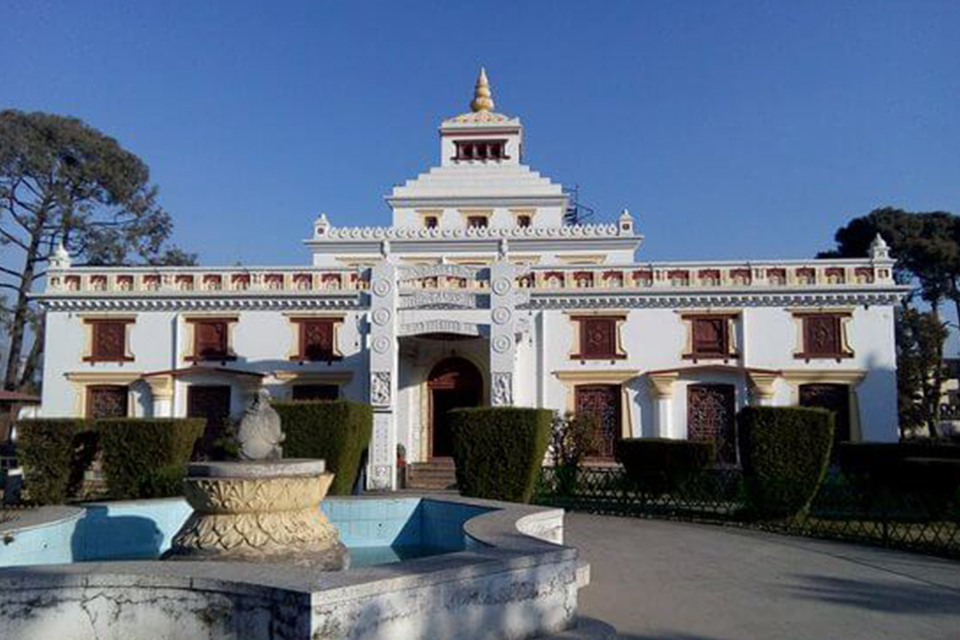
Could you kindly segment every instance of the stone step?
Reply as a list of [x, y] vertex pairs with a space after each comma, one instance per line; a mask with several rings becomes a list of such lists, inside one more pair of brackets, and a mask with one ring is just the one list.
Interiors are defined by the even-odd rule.
[[406, 487], [413, 489], [445, 489], [452, 488], [456, 483], [456, 470], [452, 459], [444, 459], [440, 458], [423, 463], [413, 463], [408, 466], [406, 472]]

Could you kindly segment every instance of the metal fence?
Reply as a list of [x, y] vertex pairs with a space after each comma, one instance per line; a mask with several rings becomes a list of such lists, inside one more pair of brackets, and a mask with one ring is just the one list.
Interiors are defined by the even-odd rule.
[[749, 517], [742, 474], [738, 468], [710, 469], [692, 478], [676, 491], [659, 495], [647, 492], [633, 483], [620, 467], [581, 467], [574, 479], [552, 467], [545, 467], [541, 473], [534, 498], [535, 503], [600, 514], [671, 519], [735, 525], [782, 533], [870, 544], [960, 558], [960, 500], [956, 497], [943, 499], [942, 495], [877, 489], [849, 480], [837, 471], [828, 474], [806, 514], [786, 520], [758, 521]]

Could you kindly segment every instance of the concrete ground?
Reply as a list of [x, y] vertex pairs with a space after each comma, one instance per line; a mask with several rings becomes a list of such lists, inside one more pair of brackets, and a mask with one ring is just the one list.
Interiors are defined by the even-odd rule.
[[565, 542], [577, 547], [591, 566], [591, 584], [580, 592], [580, 614], [614, 625], [620, 638], [635, 640], [884, 640], [960, 640], [960, 562], [848, 544], [831, 543], [723, 527], [567, 513], [565, 527]]

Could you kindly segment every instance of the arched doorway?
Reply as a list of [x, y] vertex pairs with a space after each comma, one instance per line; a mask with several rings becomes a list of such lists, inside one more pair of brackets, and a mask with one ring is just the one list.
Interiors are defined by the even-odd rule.
[[436, 364], [429, 374], [427, 382], [429, 398], [430, 450], [430, 458], [447, 457], [452, 455], [452, 445], [448, 422], [448, 411], [458, 408], [479, 406], [482, 400], [483, 382], [482, 377], [476, 366], [466, 359], [458, 357], [450, 357]]

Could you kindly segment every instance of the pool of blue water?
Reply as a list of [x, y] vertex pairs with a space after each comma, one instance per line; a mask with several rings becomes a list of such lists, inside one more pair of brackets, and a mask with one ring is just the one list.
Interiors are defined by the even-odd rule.
[[[184, 499], [168, 499], [87, 504], [82, 514], [35, 526], [6, 531], [0, 544], [0, 567], [137, 559], [155, 559], [168, 549], [172, 538], [192, 511]], [[443, 500], [414, 497], [344, 498], [326, 499], [321, 508], [338, 530], [342, 541], [350, 549], [352, 567], [356, 568], [463, 550], [472, 543], [463, 532], [463, 523], [488, 509]]]

